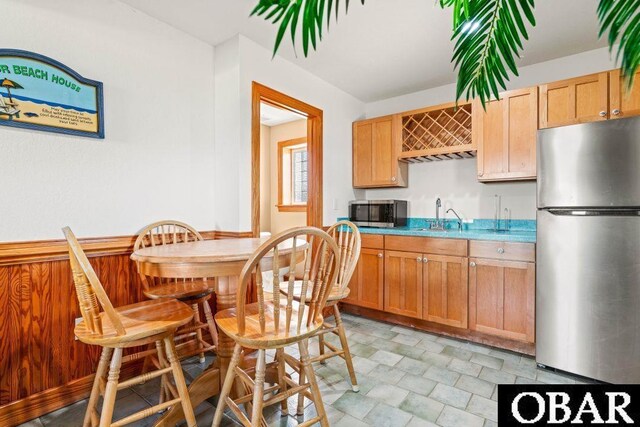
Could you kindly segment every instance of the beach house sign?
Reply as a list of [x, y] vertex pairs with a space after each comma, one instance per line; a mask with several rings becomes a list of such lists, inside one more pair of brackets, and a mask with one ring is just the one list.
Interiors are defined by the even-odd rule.
[[12, 49], [0, 49], [0, 125], [98, 138], [104, 138], [103, 101], [103, 83], [84, 78], [72, 69], [53, 59], [35, 53]]

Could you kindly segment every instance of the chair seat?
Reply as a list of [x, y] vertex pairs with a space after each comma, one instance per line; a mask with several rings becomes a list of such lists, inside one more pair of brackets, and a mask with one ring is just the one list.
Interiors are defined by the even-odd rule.
[[211, 280], [194, 280], [192, 281], [180, 281], [156, 286], [144, 291], [144, 295], [148, 298], [152, 299], [169, 298], [174, 298], [183, 301], [206, 296], [212, 294], [215, 290], [215, 281]]
[[299, 303], [293, 303], [292, 315], [289, 329], [286, 328], [286, 302], [281, 302], [280, 307], [280, 317], [277, 334], [275, 330], [273, 303], [265, 303], [265, 334], [261, 333], [260, 327], [258, 303], [249, 304], [245, 306], [245, 334], [240, 336], [237, 325], [237, 308], [224, 310], [215, 314], [215, 321], [222, 332], [244, 347], [258, 349], [279, 348], [312, 336], [323, 326], [322, 318], [307, 326], [303, 320], [303, 325], [297, 330], [298, 309]]
[[[351, 290], [347, 287], [343, 292], [339, 292], [339, 290], [334, 288], [331, 292], [328, 297], [327, 302], [331, 302], [338, 301], [347, 297]], [[294, 282], [294, 286], [293, 297], [295, 301], [300, 301], [300, 297], [302, 293], [302, 281], [297, 280]], [[288, 282], [282, 282], [280, 285], [280, 290], [281, 294], [286, 295], [288, 294]], [[312, 288], [308, 287], [307, 291], [307, 295], [306, 299], [308, 300], [311, 298]]]
[[118, 336], [114, 327], [108, 316], [103, 312], [99, 315], [102, 321], [103, 333], [99, 334], [90, 333], [84, 320], [75, 327], [74, 334], [83, 343], [108, 347], [127, 347], [133, 345], [137, 345], [136, 342], [153, 336], [165, 334], [178, 328], [190, 322], [193, 316], [193, 310], [187, 305], [174, 299], [162, 299], [158, 300], [151, 300], [116, 308], [116, 310], [120, 315], [126, 334]]

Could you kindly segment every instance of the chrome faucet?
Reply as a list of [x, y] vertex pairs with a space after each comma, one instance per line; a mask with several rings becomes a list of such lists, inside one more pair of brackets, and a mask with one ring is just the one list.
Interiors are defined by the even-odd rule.
[[451, 208], [447, 210], [446, 213], [453, 212], [453, 214], [457, 217], [458, 229], [460, 231], [462, 231], [462, 220], [461, 218], [453, 208]]
[[440, 219], [440, 210], [442, 205], [441, 200], [440, 198], [437, 198], [436, 203], [436, 222], [432, 223], [430, 228], [434, 230], [444, 230], [444, 225], [442, 221]]

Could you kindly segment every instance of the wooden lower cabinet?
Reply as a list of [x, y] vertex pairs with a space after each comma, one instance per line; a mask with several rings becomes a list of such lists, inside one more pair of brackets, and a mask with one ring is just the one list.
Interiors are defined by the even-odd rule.
[[460, 328], [467, 328], [468, 322], [468, 265], [466, 257], [441, 256], [437, 255], [424, 255], [423, 260], [424, 269], [423, 274], [423, 319], [434, 322]]
[[506, 261], [476, 258], [470, 258], [469, 267], [469, 329], [502, 337], [531, 343], [535, 342], [535, 264], [531, 262]]
[[349, 297], [344, 300], [344, 302], [358, 306], [380, 310], [384, 309], [383, 294], [384, 268], [384, 257], [382, 249], [362, 248], [359, 260], [349, 285], [350, 291]]
[[384, 280], [384, 310], [388, 312], [414, 318], [422, 318], [423, 265], [422, 254], [411, 252], [385, 251]]

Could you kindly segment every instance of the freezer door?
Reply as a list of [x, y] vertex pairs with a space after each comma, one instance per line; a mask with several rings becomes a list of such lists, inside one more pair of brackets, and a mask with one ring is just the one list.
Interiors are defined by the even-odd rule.
[[640, 207], [640, 116], [618, 120], [614, 120], [547, 129], [538, 132], [538, 173], [538, 207]]
[[638, 212], [620, 212], [615, 217], [609, 212], [554, 212], [538, 210], [536, 314], [536, 361], [541, 364], [610, 383], [640, 383], [640, 217]]

